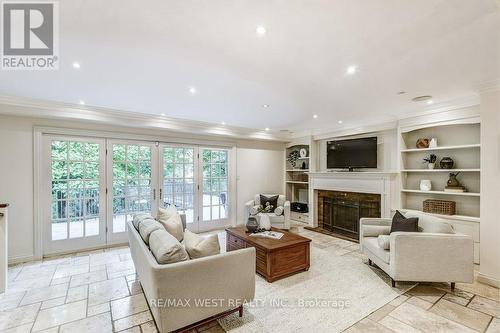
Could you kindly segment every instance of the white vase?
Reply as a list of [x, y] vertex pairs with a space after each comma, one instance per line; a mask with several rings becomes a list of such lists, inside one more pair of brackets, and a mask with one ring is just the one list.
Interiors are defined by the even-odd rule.
[[436, 148], [437, 146], [437, 138], [431, 138], [431, 140], [429, 142], [429, 148]]
[[431, 191], [432, 187], [432, 184], [430, 180], [421, 180], [420, 183], [420, 190], [423, 191]]
[[428, 163], [428, 169], [434, 169], [435, 167], [435, 163]]
[[264, 213], [260, 215], [259, 227], [262, 229], [269, 230], [271, 230], [271, 224], [269, 216], [266, 214]]

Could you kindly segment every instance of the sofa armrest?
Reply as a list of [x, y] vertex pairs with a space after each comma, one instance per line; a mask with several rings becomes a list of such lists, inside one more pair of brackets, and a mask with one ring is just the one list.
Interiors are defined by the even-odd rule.
[[392, 222], [392, 219], [388, 218], [361, 218], [360, 220], [360, 224], [363, 225], [372, 225], [387, 226], [391, 226]]
[[291, 205], [290, 201], [285, 201], [283, 208], [284, 208], [284, 229], [288, 230], [289, 228], [290, 230], [291, 218]]
[[255, 203], [254, 200], [251, 200], [245, 203], [245, 218], [247, 219], [250, 215], [250, 211], [252, 207], [253, 207]]
[[361, 218], [360, 221], [359, 235], [360, 247], [362, 250], [363, 246], [363, 241], [364, 237], [377, 237], [380, 235], [390, 235], [390, 228], [392, 223], [392, 219], [388, 218]]
[[390, 236], [390, 268], [391, 276], [394, 280], [409, 281], [419, 281], [462, 282], [469, 283], [473, 281], [473, 240], [470, 236], [458, 234], [424, 233], [420, 232], [393, 232]]

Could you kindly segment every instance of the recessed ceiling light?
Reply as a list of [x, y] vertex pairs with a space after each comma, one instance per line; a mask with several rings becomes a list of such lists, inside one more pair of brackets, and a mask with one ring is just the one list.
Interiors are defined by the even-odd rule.
[[266, 34], [267, 31], [265, 27], [261, 25], [259, 26], [257, 26], [256, 31], [256, 32], [258, 35], [262, 35]]
[[197, 91], [198, 90], [194, 87], [190, 87], [189, 90], [189, 91], [191, 94], [195, 94]]
[[428, 100], [426, 103], [429, 105], [433, 104], [434, 103], [433, 100]]
[[346, 73], [349, 75], [355, 74], [357, 71], [357, 67], [353, 65], [352, 65], [348, 67], [347, 68]]
[[223, 126], [226, 125], [226, 124], [223, 120], [221, 123]]
[[269, 108], [270, 105], [268, 104], [263, 104], [262, 107], [265, 108]]
[[82, 68], [81, 67], [80, 63], [78, 62], [73, 62], [72, 66], [74, 67], [72, 68], [78, 69]]
[[416, 102], [420, 102], [427, 101], [432, 99], [432, 96], [428, 95], [421, 95], [423, 96], [418, 96], [413, 98], [412, 101]]
[[165, 116], [165, 113], [161, 113], [161, 116]]
[[315, 113], [313, 116], [314, 119], [317, 119], [318, 117], [317, 113], [316, 115]]
[[266, 127], [265, 130], [265, 131], [269, 131], [271, 129]]
[[85, 105], [85, 102], [82, 100], [80, 100], [79, 103], [81, 105]]
[[340, 120], [339, 119], [338, 124], [342, 124], [343, 122], [344, 121]]

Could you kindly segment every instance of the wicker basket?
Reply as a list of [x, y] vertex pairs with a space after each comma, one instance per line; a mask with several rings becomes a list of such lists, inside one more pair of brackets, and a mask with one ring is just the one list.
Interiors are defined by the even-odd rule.
[[455, 215], [456, 211], [456, 202], [452, 201], [440, 200], [428, 199], [423, 202], [423, 211], [429, 213], [448, 215]]

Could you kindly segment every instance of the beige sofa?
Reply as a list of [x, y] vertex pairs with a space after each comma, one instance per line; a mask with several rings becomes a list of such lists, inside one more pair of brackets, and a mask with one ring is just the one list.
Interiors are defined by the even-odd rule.
[[168, 332], [180, 329], [228, 311], [237, 309], [243, 302], [253, 300], [255, 292], [255, 248], [249, 248], [176, 263], [159, 265], [131, 221], [127, 227], [131, 252], [139, 279], [157, 325], [160, 332]]
[[[252, 215], [251, 211], [254, 206], [260, 205], [260, 194], [256, 194], [253, 200], [249, 201], [245, 204], [245, 209], [246, 219], [250, 216], [255, 216], [258, 220], [262, 214], [267, 214], [271, 222], [271, 226], [276, 228], [290, 230], [290, 222], [291, 208], [290, 201], [287, 201], [285, 195], [280, 194], [278, 198], [278, 207], [283, 207], [283, 213], [280, 215], [276, 215], [274, 212], [270, 213], [259, 213], [256, 215]], [[277, 194], [262, 194], [268, 196], [276, 195]]]
[[[418, 225], [421, 232], [396, 232], [390, 233], [391, 219], [385, 218], [360, 218], [360, 244], [362, 251], [369, 259], [369, 264], [374, 263], [391, 277], [393, 288], [396, 281], [437, 282], [450, 282], [453, 290], [456, 282], [465, 282], [469, 283], [473, 281], [473, 239], [469, 236], [455, 233], [452, 226], [444, 220], [425, 213], [405, 213], [405, 217], [419, 217]], [[390, 250], [386, 250], [378, 244], [378, 235], [389, 235]]]

